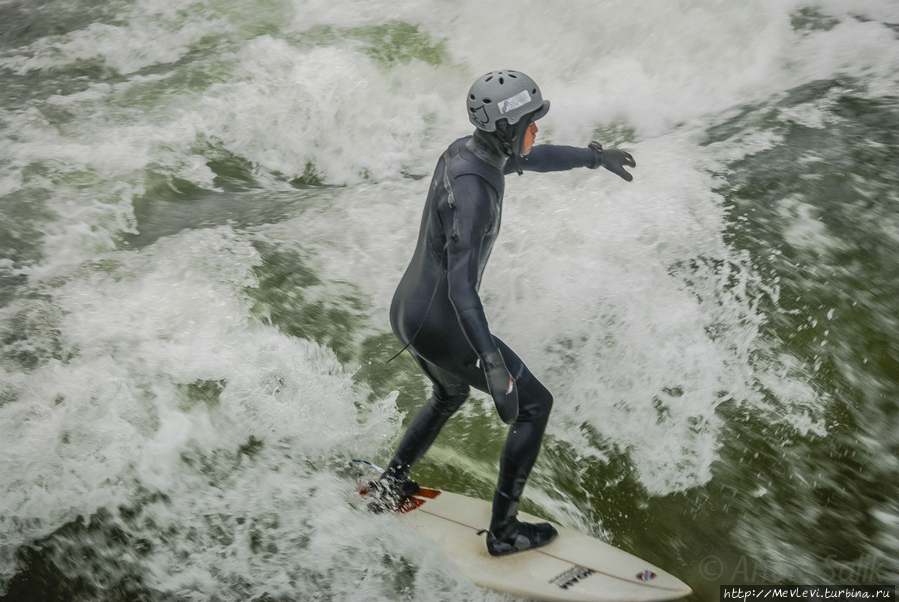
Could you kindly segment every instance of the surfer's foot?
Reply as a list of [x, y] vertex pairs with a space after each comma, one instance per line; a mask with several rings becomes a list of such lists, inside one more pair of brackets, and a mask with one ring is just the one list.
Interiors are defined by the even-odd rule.
[[492, 556], [501, 556], [536, 548], [548, 544], [559, 534], [550, 523], [539, 523], [535, 524], [518, 521], [516, 517], [512, 516], [507, 518], [488, 531], [486, 540], [488, 551]]
[[378, 513], [383, 512], [391, 512], [400, 508], [404, 501], [418, 492], [420, 488], [417, 483], [407, 478], [398, 478], [391, 476], [385, 476], [377, 480], [370, 482], [363, 492], [368, 501], [367, 507], [370, 511]]

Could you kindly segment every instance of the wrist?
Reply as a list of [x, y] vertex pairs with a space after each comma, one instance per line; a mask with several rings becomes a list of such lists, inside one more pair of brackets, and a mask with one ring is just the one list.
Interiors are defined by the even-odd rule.
[[590, 167], [591, 169], [595, 169], [601, 166], [603, 162], [603, 149], [601, 144], [597, 142], [593, 141], [588, 146], [594, 153], [595, 157], [594, 162]]

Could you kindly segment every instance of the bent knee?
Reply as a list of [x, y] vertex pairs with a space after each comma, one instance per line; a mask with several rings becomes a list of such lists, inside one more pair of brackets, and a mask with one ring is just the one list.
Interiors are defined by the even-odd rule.
[[544, 413], [548, 416], [551, 411], [554, 404], [554, 397], [548, 390], [546, 393], [546, 398], [544, 402]]
[[537, 381], [536, 386], [532, 386], [519, 391], [519, 410], [518, 421], [542, 422], [545, 423], [548, 419], [553, 406], [554, 400], [553, 396], [550, 391]]
[[552, 409], [554, 402], [554, 397], [549, 391], [544, 389], [545, 392], [539, 396], [539, 411], [540, 415], [548, 419], [550, 413]]

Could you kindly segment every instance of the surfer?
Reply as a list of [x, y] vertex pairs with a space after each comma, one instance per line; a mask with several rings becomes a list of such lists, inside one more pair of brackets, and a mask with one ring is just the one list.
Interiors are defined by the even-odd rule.
[[551, 104], [543, 99], [537, 84], [524, 73], [506, 70], [492, 72], [478, 78], [467, 96], [468, 117], [475, 128], [473, 135], [454, 141], [438, 161], [425, 204], [416, 251], [394, 295], [390, 311], [391, 328], [433, 384], [433, 394], [412, 421], [384, 475], [372, 488], [384, 498], [403, 499], [417, 490], [417, 485], [408, 478], [409, 471], [428, 449], [449, 417], [465, 402], [472, 387], [490, 394], [501, 419], [511, 426], [501, 455], [499, 477], [494, 496], [487, 545], [490, 555], [504, 555], [544, 545], [558, 534], [549, 523], [531, 524], [516, 520], [519, 503], [526, 481], [537, 457], [554, 397], [507, 344], [491, 333], [478, 292], [482, 275], [500, 226], [505, 174], [527, 171], [545, 172], [602, 166], [630, 182], [632, 177], [623, 166], [636, 167], [632, 155], [617, 149], [604, 149], [595, 141], [585, 148], [534, 144], [538, 130], [536, 121], [546, 115]]

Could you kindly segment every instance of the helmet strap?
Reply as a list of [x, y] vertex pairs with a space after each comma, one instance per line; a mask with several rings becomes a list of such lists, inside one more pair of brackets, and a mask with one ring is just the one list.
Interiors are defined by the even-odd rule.
[[525, 135], [530, 123], [530, 115], [523, 118], [513, 125], [510, 125], [503, 120], [497, 123], [497, 134], [503, 145], [503, 150], [510, 158], [509, 165], [520, 175], [524, 174], [520, 165], [520, 157], [523, 150]]
[[520, 165], [520, 160], [519, 162], [520, 154], [513, 154], [509, 160], [509, 165], [516, 171], [519, 176], [523, 175], [523, 171]]

